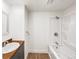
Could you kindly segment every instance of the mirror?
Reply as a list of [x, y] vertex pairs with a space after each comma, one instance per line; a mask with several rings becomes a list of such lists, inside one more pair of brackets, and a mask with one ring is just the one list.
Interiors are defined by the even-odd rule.
[[2, 14], [2, 34], [5, 35], [9, 33], [8, 28], [8, 14], [7, 13], [3, 11]]

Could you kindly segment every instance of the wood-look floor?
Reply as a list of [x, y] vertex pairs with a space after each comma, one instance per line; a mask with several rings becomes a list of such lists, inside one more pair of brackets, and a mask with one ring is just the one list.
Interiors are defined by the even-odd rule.
[[27, 59], [49, 59], [49, 57], [47, 53], [29, 53]]

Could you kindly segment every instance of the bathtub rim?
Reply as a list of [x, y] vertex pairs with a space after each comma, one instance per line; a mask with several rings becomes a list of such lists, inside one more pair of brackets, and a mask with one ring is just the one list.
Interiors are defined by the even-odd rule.
[[[50, 49], [52, 53], [53, 53], [56, 58], [57, 59], [61, 59], [55, 51], [52, 46], [51, 44], [48, 48], [49, 49]], [[50, 52], [48, 52], [50, 59], [52, 59], [51, 54], [50, 56]]]

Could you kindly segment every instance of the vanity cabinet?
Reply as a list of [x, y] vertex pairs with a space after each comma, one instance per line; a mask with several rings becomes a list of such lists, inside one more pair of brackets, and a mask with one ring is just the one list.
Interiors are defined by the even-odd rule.
[[23, 42], [19, 48], [16, 53], [11, 59], [24, 59], [24, 44]]

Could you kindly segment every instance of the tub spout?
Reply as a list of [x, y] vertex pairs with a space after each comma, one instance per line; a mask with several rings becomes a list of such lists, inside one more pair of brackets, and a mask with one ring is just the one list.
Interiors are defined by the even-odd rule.
[[60, 44], [56, 41], [55, 44], [58, 45]]

